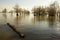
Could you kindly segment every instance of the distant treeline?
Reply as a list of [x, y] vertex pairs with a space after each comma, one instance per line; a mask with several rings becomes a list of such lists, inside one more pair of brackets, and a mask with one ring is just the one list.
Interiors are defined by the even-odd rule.
[[[59, 7], [59, 3], [58, 5], [57, 1], [53, 2], [55, 3], [50, 4], [50, 6], [46, 7], [40, 6], [31, 8], [33, 9], [31, 10], [35, 17], [36, 16], [44, 16], [45, 15], [54, 16], [58, 13], [60, 13], [59, 9], [60, 11]], [[13, 13], [13, 12], [18, 14], [19, 13], [24, 13], [29, 14], [31, 12], [29, 10], [25, 9], [19, 7], [19, 5], [15, 5], [13, 8], [13, 10], [10, 10], [9, 13]], [[2, 13], [7, 13], [7, 9], [5, 7], [2, 11]]]
[[39, 6], [40, 7], [34, 7], [32, 10], [32, 11], [34, 14], [34, 16], [43, 16], [48, 14], [50, 16], [54, 16], [58, 13], [60, 13], [60, 11], [57, 10], [60, 10], [59, 7], [58, 3], [56, 1], [53, 3], [49, 5], [51, 6], [45, 7], [41, 6], [43, 7]]
[[18, 13], [16, 14], [20, 13], [24, 13], [29, 14], [31, 12], [29, 10], [20, 8], [19, 5], [15, 5], [13, 8], [13, 10], [11, 10], [8, 12], [7, 8], [4, 8], [2, 11], [2, 13], [8, 13], [6, 12], [11, 13]]

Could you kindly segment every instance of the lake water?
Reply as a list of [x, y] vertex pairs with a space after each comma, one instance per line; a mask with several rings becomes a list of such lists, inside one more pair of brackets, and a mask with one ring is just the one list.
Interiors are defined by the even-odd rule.
[[[25, 15], [27, 14], [23, 15], [16, 16], [16, 14], [14, 12], [13, 14], [9, 13], [3, 14], [5, 13], [0, 13], [0, 40], [7, 40], [5, 39], [9, 40], [60, 40], [60, 21], [59, 17], [54, 17], [40, 16], [33, 16], [32, 12], [30, 15]], [[9, 23], [14, 26], [14, 28], [18, 29], [17, 30], [25, 35], [25, 38], [21, 39], [19, 39], [19, 35], [10, 28], [6, 23]], [[10, 38], [11, 39], [9, 39], [9, 38]]]

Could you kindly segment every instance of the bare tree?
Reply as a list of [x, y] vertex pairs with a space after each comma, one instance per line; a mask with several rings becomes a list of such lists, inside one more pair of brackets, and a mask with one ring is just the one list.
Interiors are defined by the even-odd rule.
[[2, 13], [6, 13], [7, 11], [7, 9], [5, 7], [2, 11]]
[[23, 9], [23, 13], [25, 14], [29, 14], [31, 12], [29, 10]]
[[14, 8], [14, 10], [17, 16], [18, 16], [19, 10], [19, 5], [15, 5]]
[[33, 8], [32, 11], [34, 13], [34, 17], [35, 15], [38, 16], [44, 15], [45, 11], [45, 8], [41, 7], [35, 7], [37, 8]]
[[50, 5], [50, 6], [48, 10], [49, 16], [55, 16], [56, 12], [56, 7], [57, 9], [56, 4], [56, 2], [55, 2], [51, 4]]

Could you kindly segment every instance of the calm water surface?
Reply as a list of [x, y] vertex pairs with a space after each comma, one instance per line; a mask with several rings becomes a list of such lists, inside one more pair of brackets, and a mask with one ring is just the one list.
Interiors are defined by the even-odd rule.
[[[11, 40], [20, 40], [19, 37], [19, 35], [12, 30], [6, 23], [9, 23], [15, 27], [13, 28], [15, 28], [20, 32], [24, 34], [25, 34], [25, 38], [21, 39], [22, 40], [60, 40], [60, 21], [59, 17], [54, 17], [40, 16], [33, 16], [33, 14], [27, 15], [20, 15], [17, 17], [15, 13], [11, 14], [12, 13], [5, 13], [7, 14], [0, 13], [0, 40], [6, 40], [4, 39]], [[11, 39], [6, 39], [9, 38]], [[14, 38], [11, 38], [12, 37]]]

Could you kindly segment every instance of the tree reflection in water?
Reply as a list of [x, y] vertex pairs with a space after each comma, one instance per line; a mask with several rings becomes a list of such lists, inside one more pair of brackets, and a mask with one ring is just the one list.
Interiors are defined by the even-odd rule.
[[7, 14], [5, 13], [3, 13], [4, 21], [7, 22]]
[[6, 20], [7, 18], [7, 16], [4, 12], [3, 15]]
[[32, 18], [32, 22], [34, 23], [38, 22], [43, 21], [48, 18], [44, 17], [46, 16], [34, 16], [34, 18]]
[[16, 16], [14, 20], [15, 26], [18, 26], [22, 18], [22, 16]]
[[55, 17], [48, 17], [49, 27], [54, 27], [55, 19]]

